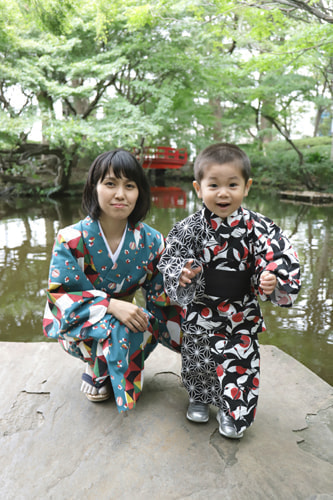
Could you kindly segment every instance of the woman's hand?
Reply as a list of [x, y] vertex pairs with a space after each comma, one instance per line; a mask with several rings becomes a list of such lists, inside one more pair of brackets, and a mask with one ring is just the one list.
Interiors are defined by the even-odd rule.
[[144, 311], [136, 305], [130, 302], [124, 301], [125, 300], [111, 298], [107, 310], [108, 313], [111, 314], [131, 330], [136, 333], [139, 331], [144, 332], [148, 327], [148, 317]]
[[265, 294], [266, 295], [268, 295], [272, 294], [276, 286], [277, 282], [277, 280], [276, 275], [268, 271], [263, 271], [260, 277], [260, 283], [259, 283], [261, 288]]
[[179, 280], [179, 285], [183, 287], [184, 287], [191, 283], [191, 281], [195, 275], [196, 275], [202, 270], [201, 266], [192, 269], [191, 264], [192, 266], [193, 260], [194, 259], [190, 259], [186, 264], [182, 270]]

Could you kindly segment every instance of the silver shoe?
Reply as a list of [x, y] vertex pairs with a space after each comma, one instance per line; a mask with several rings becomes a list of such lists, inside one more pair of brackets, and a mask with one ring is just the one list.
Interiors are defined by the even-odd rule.
[[235, 426], [231, 417], [227, 415], [220, 409], [217, 414], [217, 420], [219, 424], [219, 433], [224, 436], [228, 438], [234, 439], [238, 439], [243, 437], [243, 432], [237, 432]]
[[194, 403], [189, 403], [189, 404], [186, 416], [188, 420], [199, 423], [204, 423], [208, 422], [209, 418], [209, 405], [205, 403], [193, 402]]

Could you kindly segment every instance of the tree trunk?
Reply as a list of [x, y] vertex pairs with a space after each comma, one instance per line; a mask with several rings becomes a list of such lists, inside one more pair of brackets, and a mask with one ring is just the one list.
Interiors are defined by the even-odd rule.
[[315, 119], [315, 121], [313, 133], [313, 137], [317, 137], [319, 129], [320, 122], [323, 110], [323, 107], [321, 106], [320, 105], [317, 109]]
[[264, 132], [264, 134], [261, 134], [261, 140], [263, 144], [266, 144], [272, 142], [273, 138], [271, 129], [270, 131], [266, 129], [270, 129], [269, 124], [269, 120], [263, 115], [261, 115], [260, 120], [260, 131], [261, 133]]
[[[333, 163], [333, 112], [332, 110], [332, 114], [331, 129], [331, 138], [332, 136], [331, 148], [330, 159]], [[333, 107], [332, 105], [332, 109], [333, 111]]]
[[42, 91], [37, 94], [38, 103], [41, 113], [41, 131], [42, 135], [41, 139], [43, 144], [47, 144], [48, 141], [45, 135], [45, 131], [49, 125], [52, 115], [54, 115], [53, 104], [52, 98], [48, 95], [46, 91]]
[[222, 138], [223, 133], [222, 124], [223, 110], [221, 106], [221, 102], [219, 98], [217, 97], [218, 98], [211, 99], [209, 100], [212, 111], [214, 118], [213, 140], [216, 142], [222, 141], [223, 137]]
[[[3, 171], [0, 175], [0, 178], [5, 182], [12, 185], [22, 184], [29, 189], [37, 190], [37, 188], [41, 188], [51, 196], [57, 193], [62, 193], [68, 189], [72, 170], [77, 165], [78, 159], [76, 152], [76, 148], [70, 151], [70, 161], [66, 160], [66, 156], [61, 148], [50, 149], [49, 146], [41, 143], [29, 143], [23, 144], [12, 150], [4, 150], [0, 151], [0, 163]], [[19, 172], [14, 175], [10, 172], [13, 166], [18, 166]]]
[[302, 153], [297, 147], [295, 143], [291, 140], [287, 132], [282, 129], [282, 128], [276, 121], [273, 117], [266, 115], [265, 116], [269, 122], [270, 121], [286, 140], [290, 145], [296, 152], [298, 156], [299, 160], [299, 163], [300, 171], [302, 175], [304, 184], [308, 189], [312, 190], [316, 187], [312, 180], [309, 174], [303, 169], [304, 157]]

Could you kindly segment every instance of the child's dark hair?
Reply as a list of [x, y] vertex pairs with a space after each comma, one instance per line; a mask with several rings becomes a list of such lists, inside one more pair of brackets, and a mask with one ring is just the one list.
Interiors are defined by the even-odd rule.
[[98, 201], [96, 188], [99, 181], [103, 181], [110, 168], [112, 168], [114, 175], [118, 178], [124, 177], [136, 183], [139, 191], [139, 195], [134, 209], [128, 219], [131, 224], [135, 224], [145, 218], [150, 208], [150, 187], [144, 171], [137, 159], [129, 152], [123, 149], [119, 148], [100, 154], [93, 162], [89, 170], [87, 179], [84, 187], [82, 201], [82, 207], [85, 212], [89, 214], [92, 219], [97, 220], [101, 214], [101, 210]]
[[199, 153], [194, 163], [194, 176], [196, 181], [200, 183], [204, 175], [205, 168], [213, 164], [237, 163], [241, 168], [243, 179], [244, 177], [246, 184], [251, 175], [251, 166], [250, 161], [246, 153], [236, 145], [225, 143], [217, 143], [209, 146]]

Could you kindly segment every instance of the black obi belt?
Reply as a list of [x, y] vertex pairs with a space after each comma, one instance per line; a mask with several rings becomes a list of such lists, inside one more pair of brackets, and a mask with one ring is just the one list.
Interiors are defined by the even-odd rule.
[[223, 300], [242, 300], [245, 295], [251, 293], [251, 278], [252, 274], [251, 270], [239, 271], [230, 271], [208, 268], [204, 268], [205, 288], [205, 294], [211, 296], [219, 297]]

